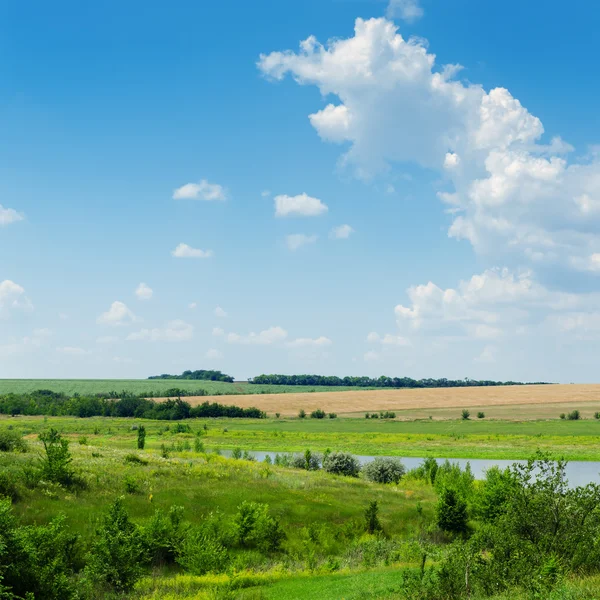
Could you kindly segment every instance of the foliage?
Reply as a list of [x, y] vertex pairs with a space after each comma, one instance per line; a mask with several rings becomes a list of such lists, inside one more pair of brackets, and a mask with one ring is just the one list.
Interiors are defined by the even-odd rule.
[[405, 473], [405, 467], [399, 459], [379, 457], [363, 466], [362, 471], [365, 477], [369, 480], [374, 482], [387, 484], [391, 483], [398, 484], [400, 480]]
[[481, 411], [480, 410], [477, 414], [477, 418], [480, 419], [486, 418], [485, 417], [485, 413]]
[[233, 383], [234, 379], [232, 376], [224, 374], [220, 371], [214, 370], [197, 370], [193, 371], [187, 370], [180, 375], [174, 375], [164, 374], [156, 376], [151, 376], [147, 379], [172, 379], [195, 380], [200, 380], [219, 381]]
[[185, 533], [183, 525], [183, 506], [171, 506], [168, 513], [160, 509], [156, 510], [154, 514], [141, 529], [141, 537], [145, 558], [151, 565], [156, 566], [174, 563], [181, 550], [184, 541]]
[[72, 458], [69, 449], [69, 442], [61, 436], [59, 432], [53, 428], [41, 433], [39, 437], [43, 444], [46, 456], [41, 459], [41, 476], [49, 481], [63, 485], [67, 487], [76, 486], [83, 487], [83, 480], [77, 476], [71, 466]]
[[315, 410], [310, 413], [310, 418], [315, 419], [321, 419], [325, 418], [326, 414], [323, 410], [319, 409]]
[[580, 411], [576, 409], [567, 414], [567, 420], [578, 420], [581, 418]]
[[460, 497], [459, 493], [454, 488], [444, 488], [441, 492], [436, 508], [436, 521], [438, 526], [441, 530], [453, 533], [465, 533], [467, 530], [468, 517], [466, 501]]
[[350, 454], [342, 452], [332, 452], [325, 457], [323, 461], [323, 469], [329, 473], [354, 477], [358, 477], [360, 470], [360, 465], [357, 459]]
[[257, 547], [265, 551], [274, 552], [280, 549], [282, 543], [285, 538], [285, 534], [280, 526], [279, 521], [270, 516], [268, 510], [268, 505], [254, 502], [244, 501], [238, 507], [238, 511], [233, 521], [236, 540], [239, 545], [243, 547]]
[[27, 452], [27, 444], [20, 434], [16, 431], [8, 427], [0, 427], [0, 452], [11, 452], [15, 451], [22, 452]]
[[142, 574], [142, 560], [144, 552], [143, 540], [139, 529], [130, 519], [123, 505], [122, 499], [118, 498], [112, 504], [103, 518], [92, 547], [86, 567], [86, 573], [88, 577], [94, 584], [111, 588], [121, 592], [129, 592]]
[[228, 552], [220, 540], [209, 531], [202, 527], [189, 530], [183, 541], [180, 552], [177, 557], [177, 562], [181, 565], [188, 571], [196, 575], [203, 575], [210, 572], [217, 573], [222, 572], [227, 567], [228, 559]]
[[370, 502], [365, 511], [365, 529], [369, 534], [373, 534], [377, 532], [382, 530], [382, 527], [378, 517], [379, 509], [377, 500], [374, 500]]
[[463, 409], [461, 414], [461, 418], [464, 420], [468, 420], [470, 417], [470, 411], [467, 409]]
[[306, 413], [304, 409], [300, 409], [298, 413], [298, 418], [302, 419], [306, 418]]
[[145, 426], [141, 425], [138, 427], [137, 440], [137, 448], [141, 450], [143, 450], [145, 446], [146, 431]]

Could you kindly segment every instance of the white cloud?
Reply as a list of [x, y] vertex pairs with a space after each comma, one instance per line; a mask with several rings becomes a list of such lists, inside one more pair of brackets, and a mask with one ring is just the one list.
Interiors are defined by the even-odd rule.
[[135, 292], [136, 296], [141, 300], [150, 300], [153, 295], [153, 291], [148, 285], [144, 283], [140, 283], [137, 288]]
[[24, 215], [11, 208], [5, 208], [0, 203], [0, 226], [4, 226], [20, 221], [24, 220]]
[[220, 318], [228, 317], [226, 311], [219, 306], [217, 306], [214, 310], [214, 315]]
[[223, 358], [223, 353], [216, 349], [209, 349], [205, 354], [205, 358], [211, 360], [217, 360]]
[[355, 231], [351, 226], [347, 224], [342, 224], [344, 225], [337, 226], [332, 229], [329, 236], [332, 239], [347, 239]]
[[420, 4], [419, 0], [389, 0], [389, 2], [386, 13], [389, 18], [399, 18], [409, 23], [412, 23], [423, 16], [424, 12]]
[[[278, 80], [289, 74], [301, 85], [316, 85], [324, 97], [338, 97], [308, 118], [322, 139], [347, 145], [348, 149], [340, 159], [341, 166], [352, 169], [358, 177], [369, 178], [409, 163], [440, 172], [446, 183], [439, 195], [452, 217], [448, 232], [451, 237], [470, 241], [477, 253], [494, 261], [502, 255], [510, 262], [536, 268], [557, 265], [566, 269], [597, 273], [593, 256], [600, 254], [600, 153], [596, 150], [586, 157], [569, 161], [564, 154], [573, 149], [555, 135], [550, 144], [539, 143], [545, 129], [540, 121], [503, 87], [486, 91], [481, 85], [455, 80], [460, 65], [437, 66], [425, 40], [402, 38], [393, 22], [382, 19], [356, 20], [354, 35], [346, 39], [334, 38], [324, 46], [312, 36], [301, 42], [299, 52], [285, 51], [261, 55], [258, 66], [265, 75]], [[421, 12], [417, 2], [393, 1], [389, 9], [403, 17], [414, 18]]]
[[140, 331], [131, 333], [127, 336], [126, 340], [131, 341], [150, 341], [154, 342], [159, 341], [176, 342], [187, 341], [193, 338], [194, 329], [193, 325], [189, 324], [182, 320], [174, 320], [167, 323], [166, 328], [141, 329]]
[[319, 199], [309, 196], [305, 193], [296, 196], [280, 195], [276, 196], [274, 200], [276, 217], [299, 216], [318, 216], [323, 214], [328, 211], [328, 207]]
[[270, 197], [271, 195], [271, 191], [269, 190], [264, 190], [261, 192], [261, 196], [264, 198]]
[[79, 347], [67, 346], [57, 347], [56, 350], [59, 353], [64, 355], [73, 357], [82, 356], [90, 354], [90, 351], [84, 349]]
[[173, 195], [173, 199], [196, 199], [208, 201], [224, 201], [227, 196], [226, 190], [220, 184], [212, 184], [203, 178], [199, 183], [188, 183], [174, 190]]
[[132, 311], [128, 308], [126, 304], [120, 301], [116, 301], [111, 304], [111, 306], [107, 312], [101, 314], [97, 319], [98, 324], [110, 325], [114, 326], [134, 322], [136, 318]]
[[116, 336], [101, 336], [96, 339], [96, 343], [99, 344], [111, 344], [119, 342], [119, 338]]
[[192, 310], [197, 308], [197, 303], [195, 302], [191, 302], [188, 306], [189, 309], [193, 309]]
[[179, 258], [209, 258], [213, 256], [213, 250], [203, 250], [194, 248], [184, 243], [180, 243], [172, 252], [172, 256]]
[[317, 239], [317, 235], [295, 234], [291, 234], [286, 237], [286, 243], [289, 250], [294, 251], [300, 248], [305, 245], [310, 244], [316, 243]]
[[367, 336], [367, 341], [370, 343], [379, 343], [385, 346], [410, 346], [411, 344], [410, 340], [406, 337], [397, 335], [389, 334], [385, 334], [381, 336], [376, 332], [370, 332]]
[[242, 335], [235, 333], [228, 333], [226, 336], [226, 342], [234, 344], [270, 345], [283, 341], [287, 338], [288, 332], [279, 326], [273, 326], [258, 333], [251, 332], [247, 335]]
[[65, 313], [59, 313], [59, 319], [63, 321], [68, 320], [69, 316]]
[[212, 335], [217, 337], [222, 336], [223, 336], [225, 332], [224, 331], [222, 328], [218, 327], [214, 327], [212, 330]]
[[0, 283], [0, 316], [8, 316], [12, 311], [17, 310], [29, 311], [33, 309], [33, 305], [27, 296], [23, 287], [16, 283], [10, 280], [5, 280]]
[[369, 351], [365, 353], [363, 357], [365, 362], [373, 362], [379, 360], [379, 354], [373, 351]]
[[329, 346], [333, 343], [330, 339], [324, 336], [321, 336], [317, 338], [298, 338], [294, 340], [287, 343], [288, 347], [324, 347]]
[[31, 336], [25, 336], [19, 339], [11, 339], [8, 343], [0, 344], [0, 358], [11, 358], [16, 356], [33, 352], [42, 348], [47, 344], [49, 339], [53, 334], [51, 330], [43, 328], [45, 329], [35, 329]]

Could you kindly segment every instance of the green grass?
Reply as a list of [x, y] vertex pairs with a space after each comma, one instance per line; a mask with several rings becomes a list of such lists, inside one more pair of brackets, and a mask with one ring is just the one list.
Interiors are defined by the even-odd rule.
[[[324, 391], [345, 391], [358, 389], [352, 387], [304, 386], [270, 385], [255, 385], [244, 382], [232, 383], [214, 381], [190, 380], [106, 379], [0, 379], [0, 394], [13, 393], [26, 393], [41, 389], [51, 390], [69, 395], [77, 393], [81, 395], [127, 391], [132, 393], [163, 392], [172, 388], [178, 388], [192, 391], [203, 389], [210, 395], [219, 394], [227, 395], [244, 394], [289, 393]], [[359, 388], [363, 390], [368, 388]]]

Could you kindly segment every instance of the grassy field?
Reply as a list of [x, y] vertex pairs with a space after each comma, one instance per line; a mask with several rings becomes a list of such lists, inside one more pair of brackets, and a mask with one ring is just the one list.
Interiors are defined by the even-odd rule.
[[[250, 394], [268, 394], [275, 393], [279, 394], [303, 392], [332, 391], [330, 387], [320, 386], [251, 385], [245, 382], [230, 383], [215, 381], [191, 380], [105, 379], [0, 379], [0, 394], [13, 393], [26, 393], [41, 389], [50, 390], [71, 395], [77, 393], [81, 395], [127, 391], [133, 393], [151, 393], [155, 394], [174, 388], [192, 391], [203, 389], [209, 394], [221, 395]], [[339, 387], [334, 389], [341, 391], [355, 390], [356, 388]]]
[[[209, 447], [230, 450], [237, 448], [251, 451], [302, 452], [308, 448], [317, 451], [331, 449], [347, 451], [360, 455], [370, 455], [451, 458], [526, 459], [539, 449], [569, 460], [600, 461], [600, 420], [565, 421], [557, 419], [550, 421], [526, 421], [522, 422], [477, 420], [431, 421], [397, 421], [339, 418], [322, 420], [312, 419], [202, 419], [189, 421], [192, 428], [198, 430], [207, 425], [204, 438]], [[59, 417], [50, 419], [59, 429], [77, 440], [79, 435], [86, 435], [96, 445], [123, 448], [130, 446], [132, 424], [139, 422], [129, 419]], [[23, 432], [32, 434], [41, 431], [47, 424], [43, 417], [1, 417], [0, 424], [8, 423]], [[159, 450], [161, 435], [170, 424], [163, 421], [143, 421], [150, 434], [148, 448]]]

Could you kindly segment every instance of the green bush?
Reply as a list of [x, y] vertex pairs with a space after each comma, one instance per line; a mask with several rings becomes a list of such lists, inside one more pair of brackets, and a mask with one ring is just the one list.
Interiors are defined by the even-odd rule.
[[480, 411], [480, 412], [477, 413], [477, 417], [478, 419], [482, 419], [485, 418], [485, 413]]
[[468, 420], [470, 417], [470, 411], [467, 409], [463, 409], [461, 415], [462, 419], [464, 420]]
[[205, 449], [203, 441], [198, 437], [196, 437], [194, 441], [194, 451], [197, 453], [201, 453], [205, 452]]
[[328, 418], [333, 419], [337, 418], [337, 413], [331, 412], [329, 413], [328, 414]]
[[467, 504], [459, 495], [457, 491], [451, 488], [444, 488], [441, 493], [436, 506], [436, 521], [439, 528], [444, 531], [452, 533], [465, 533], [467, 530], [468, 517], [467, 508]]
[[575, 409], [576, 410], [574, 410], [567, 414], [567, 420], [580, 420], [581, 416], [580, 415], [580, 411]]
[[142, 424], [138, 427], [137, 436], [137, 448], [141, 450], [145, 449], [145, 444], [146, 432], [145, 428]]
[[118, 498], [109, 508], [102, 520], [101, 526], [97, 530], [86, 567], [86, 574], [90, 581], [99, 586], [112, 588], [120, 592], [127, 592], [131, 590], [142, 573], [143, 546], [139, 529], [130, 519], [123, 505], [122, 499]]
[[221, 541], [204, 528], [200, 527], [189, 530], [182, 543], [181, 549], [176, 559], [178, 563], [191, 573], [195, 575], [203, 575], [210, 572], [217, 573], [224, 571], [227, 568], [229, 559], [228, 552]]
[[598, 420], [599, 418], [600, 420], [600, 412], [595, 412], [594, 414], [594, 418]]
[[566, 418], [566, 417], [565, 413], [561, 413], [559, 416], [561, 420], [565, 420]]
[[377, 532], [382, 530], [382, 527], [378, 517], [379, 510], [377, 501], [371, 501], [367, 507], [364, 514], [365, 516], [365, 529], [369, 534], [373, 534]]
[[325, 418], [326, 414], [323, 410], [319, 409], [312, 411], [310, 415], [310, 418], [317, 419], [321, 419]]
[[0, 471], [0, 497], [3, 496], [14, 502], [20, 499], [21, 494], [17, 482], [18, 478], [16, 473], [10, 470], [4, 469]]
[[125, 492], [129, 494], [139, 494], [141, 490], [138, 480], [133, 477], [129, 475], [124, 478], [124, 482]]
[[304, 409], [300, 409], [299, 413], [298, 414], [298, 418], [302, 419], [306, 418], [306, 413]]
[[377, 457], [372, 461], [363, 466], [362, 471], [365, 477], [369, 480], [373, 482], [386, 484], [393, 483], [397, 484], [405, 473], [405, 467], [399, 459]]
[[68, 447], [69, 443], [66, 439], [62, 438], [61, 434], [53, 428], [40, 434], [39, 437], [43, 444], [46, 456], [42, 458], [41, 467], [42, 478], [52, 482], [57, 483], [66, 487], [85, 487], [84, 482], [81, 478], [77, 476], [70, 465], [72, 458]]
[[183, 506], [172, 506], [168, 513], [158, 508], [141, 530], [141, 537], [145, 560], [155, 567], [174, 563], [177, 556], [181, 551], [185, 536], [185, 532], [182, 524], [183, 518]]
[[243, 501], [238, 507], [238, 511], [234, 518], [233, 522], [235, 539], [241, 547], [255, 547], [268, 552], [273, 552], [279, 550], [283, 541], [285, 538], [285, 534], [278, 521], [269, 515], [269, 509], [268, 505], [249, 501]]
[[18, 432], [3, 426], [0, 430], [0, 452], [11, 452], [15, 451], [22, 452], [27, 452], [27, 445], [25, 441]]
[[232, 452], [232, 458], [235, 459], [241, 459], [243, 454], [242, 453], [242, 449], [238, 447], [239, 448], [234, 448], [234, 450]]
[[333, 474], [357, 477], [360, 471], [360, 465], [357, 459], [349, 453], [339, 452], [332, 452], [325, 457], [323, 461], [323, 469], [327, 472]]
[[127, 463], [134, 464], [143, 465], [147, 465], [149, 460], [143, 459], [134, 453], [130, 453], [125, 456], [123, 460]]

